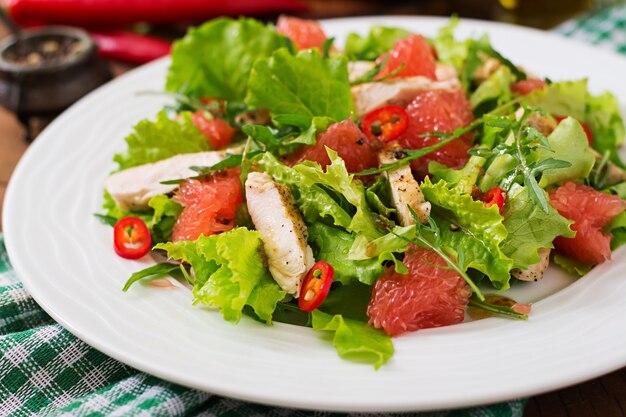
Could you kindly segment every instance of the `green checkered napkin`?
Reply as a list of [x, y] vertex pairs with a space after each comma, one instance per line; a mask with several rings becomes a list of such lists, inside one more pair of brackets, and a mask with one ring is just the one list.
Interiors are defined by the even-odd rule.
[[[239, 401], [185, 388], [137, 371], [110, 358], [85, 344], [53, 321], [35, 302], [25, 290], [13, 271], [6, 254], [3, 238], [0, 233], [0, 416], [48, 416], [119, 415], [172, 416], [277, 416], [294, 417], [317, 416], [337, 416], [341, 414], [273, 408]], [[566, 23], [558, 27], [556, 31], [570, 37], [626, 54], [626, 5], [605, 10]], [[517, 400], [506, 403], [470, 409], [413, 414], [417, 416], [484, 417], [522, 416], [525, 400]]]
[[616, 6], [607, 8], [602, 8], [594, 13], [572, 20], [566, 22], [556, 28], [556, 32], [580, 41], [593, 44], [605, 49], [621, 53], [626, 55], [626, 4]]
[[[106, 415], [133, 416], [190, 416], [225, 417], [250, 416], [316, 417], [346, 415], [333, 413], [274, 408], [226, 398], [182, 387], [137, 371], [114, 360], [85, 344], [52, 320], [33, 300], [16, 277], [7, 257], [3, 238], [0, 233], [0, 416], [102, 416]], [[501, 404], [465, 410], [412, 414], [424, 417], [516, 417], [522, 415], [525, 399]]]

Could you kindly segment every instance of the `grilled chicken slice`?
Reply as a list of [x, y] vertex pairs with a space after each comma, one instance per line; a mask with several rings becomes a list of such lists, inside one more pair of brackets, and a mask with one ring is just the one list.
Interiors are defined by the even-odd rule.
[[537, 281], [543, 278], [543, 275], [549, 264], [549, 257], [551, 250], [550, 248], [539, 248], [538, 253], [540, 260], [538, 263], [530, 265], [526, 270], [516, 269], [511, 270], [511, 274], [516, 278], [520, 280], [527, 281]]
[[391, 104], [405, 107], [420, 91], [438, 89], [457, 89], [461, 87], [459, 81], [455, 78], [444, 81], [434, 81], [424, 77], [417, 76], [415, 77], [399, 78], [384, 80], [384, 81], [359, 84], [351, 88], [357, 116], [360, 117], [381, 106]]
[[[392, 193], [393, 203], [397, 211], [398, 218], [402, 226], [406, 226], [416, 224], [410, 212], [409, 206], [415, 211], [421, 224], [428, 222], [427, 217], [430, 213], [431, 207], [431, 203], [426, 201], [420, 188], [413, 176], [409, 165], [405, 165], [401, 167], [393, 170], [385, 171]], [[402, 158], [401, 151], [385, 150], [379, 154], [379, 159], [382, 164], [391, 164]]]
[[178, 188], [178, 184], [161, 184], [162, 181], [172, 180], [194, 176], [196, 172], [190, 169], [191, 166], [211, 166], [226, 158], [227, 153], [240, 153], [243, 148], [231, 148], [233, 149], [187, 154], [182, 154], [156, 162], [130, 168], [111, 175], [105, 182], [105, 187], [109, 193], [121, 209], [126, 211], [146, 209], [149, 200], [154, 196], [162, 194], [167, 194]]
[[273, 181], [272, 177], [265, 173], [253, 172], [248, 175], [245, 186], [248, 211], [257, 230], [261, 233], [271, 275], [283, 290], [298, 298], [302, 281], [314, 262], [312, 250], [307, 242], [308, 235], [306, 226], [303, 221], [288, 188]]

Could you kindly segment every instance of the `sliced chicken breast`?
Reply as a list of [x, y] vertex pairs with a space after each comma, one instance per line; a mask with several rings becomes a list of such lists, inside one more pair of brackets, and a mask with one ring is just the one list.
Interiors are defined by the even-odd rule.
[[243, 148], [233, 148], [225, 150], [186, 154], [182, 154], [156, 162], [130, 168], [111, 175], [105, 182], [105, 187], [115, 201], [122, 210], [140, 210], [146, 208], [149, 200], [154, 196], [162, 194], [167, 194], [178, 188], [178, 184], [161, 184], [162, 181], [172, 180], [190, 177], [196, 175], [196, 172], [190, 169], [191, 166], [211, 166], [226, 158], [227, 153], [240, 153]]
[[391, 79], [383, 81], [359, 84], [351, 88], [357, 116], [360, 117], [381, 106], [391, 104], [398, 105], [403, 107], [407, 105], [420, 91], [438, 89], [456, 89], [461, 88], [459, 81], [455, 78], [444, 81], [434, 81], [424, 77], [418, 76], [412, 77]]
[[253, 172], [248, 175], [245, 186], [248, 211], [256, 228], [261, 234], [270, 272], [280, 287], [288, 293], [298, 297], [303, 279], [314, 263], [313, 252], [307, 242], [308, 235], [306, 226], [299, 212], [289, 189], [284, 185], [274, 182], [271, 176], [265, 173]]
[[519, 269], [515, 269], [511, 270], [511, 274], [516, 278], [520, 280], [527, 281], [537, 281], [543, 278], [543, 275], [549, 264], [549, 257], [551, 250], [550, 248], [539, 248], [538, 253], [540, 260], [538, 263], [530, 265], [527, 269], [523, 270]]
[[[411, 172], [410, 165], [405, 165], [399, 168], [384, 172], [387, 178], [392, 192], [393, 203], [397, 211], [398, 218], [402, 226], [406, 226], [416, 224], [409, 209], [410, 206], [418, 216], [420, 223], [427, 223], [427, 217], [430, 213], [431, 209], [431, 204], [425, 200], [424, 196], [417, 182]], [[379, 154], [379, 159], [382, 164], [391, 164], [402, 158], [399, 151], [389, 150], [385, 150]]]
[[[374, 61], [350, 61], [348, 64], [349, 80], [352, 82], [365, 75], [369, 71], [373, 69], [376, 65]], [[435, 73], [437, 81], [444, 81], [458, 78], [456, 69], [453, 66], [445, 64], [437, 63], [436, 66]]]

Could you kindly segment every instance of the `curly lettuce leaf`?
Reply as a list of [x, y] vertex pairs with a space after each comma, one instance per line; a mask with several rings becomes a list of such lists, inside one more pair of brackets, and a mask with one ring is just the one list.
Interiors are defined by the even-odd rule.
[[611, 250], [614, 250], [626, 243], [626, 210], [612, 219], [611, 223], [607, 226], [606, 230], [611, 232], [612, 236], [611, 243]]
[[372, 27], [367, 36], [362, 36], [356, 33], [350, 33], [346, 40], [344, 51], [350, 60], [361, 60], [374, 61], [382, 54], [393, 48], [395, 42], [411, 34], [411, 32], [402, 28], [388, 27], [378, 25]]
[[264, 153], [255, 161], [262, 170], [270, 175], [277, 181], [290, 187], [296, 201], [296, 204], [302, 215], [306, 223], [311, 224], [320, 221], [328, 221], [347, 230], [350, 226], [352, 219], [351, 215], [335, 200], [323, 189], [319, 185], [305, 183], [302, 174], [292, 168], [285, 165], [280, 162], [270, 153]]
[[626, 132], [619, 108], [619, 104], [616, 98], [613, 94], [607, 92], [597, 96], [587, 95], [586, 108], [586, 116], [584, 120], [591, 130], [593, 134], [594, 140], [592, 145], [600, 154], [604, 154], [607, 150], [610, 154], [610, 160], [621, 168], [626, 168], [623, 162], [618, 155], [617, 148], [623, 143]]
[[571, 275], [575, 275], [581, 277], [585, 275], [592, 269], [594, 265], [590, 265], [574, 259], [568, 257], [559, 253], [555, 253], [553, 257], [554, 263], [562, 268]]
[[196, 278], [193, 290], [195, 301], [213, 307], [219, 308], [225, 320], [236, 323], [240, 320], [244, 306], [249, 305], [258, 317], [269, 324], [277, 302], [284, 298], [285, 294], [273, 280], [262, 258], [263, 249], [260, 233], [242, 228], [235, 228], [230, 231], [208, 237], [203, 235], [194, 241], [169, 242], [156, 245], [156, 249], [166, 250], [170, 258], [190, 263], [194, 270]]
[[452, 65], [459, 71], [463, 68], [468, 52], [467, 43], [456, 41], [454, 37], [454, 31], [459, 21], [458, 17], [453, 16], [448, 24], [439, 28], [437, 34], [432, 41], [437, 53], [438, 61], [442, 63]]
[[542, 89], [536, 90], [525, 97], [524, 103], [529, 106], [540, 108], [553, 115], [568, 116], [581, 120], [585, 120], [587, 89], [587, 79], [579, 79], [581, 80], [554, 82]]
[[345, 57], [323, 57], [317, 49], [302, 50], [294, 56], [287, 49], [283, 48], [274, 52], [269, 59], [261, 59], [256, 62], [250, 76], [248, 92], [245, 101], [252, 108], [263, 108], [268, 110], [276, 122], [280, 121], [284, 125], [288, 119], [290, 124], [303, 125], [302, 121], [308, 122], [307, 127], [315, 116], [329, 117], [335, 120], [345, 120], [353, 114], [354, 109], [348, 76], [347, 63]]
[[570, 166], [562, 168], [548, 169], [543, 172], [539, 182], [539, 186], [544, 188], [550, 185], [563, 182], [569, 180], [574, 180], [587, 177], [594, 165], [595, 161], [595, 157], [588, 144], [587, 137], [582, 127], [578, 121], [569, 117], [560, 122], [559, 124], [547, 138], [549, 144], [551, 149], [549, 150], [542, 147], [538, 148], [536, 153], [539, 164], [540, 162], [551, 158], [568, 162]]
[[485, 274], [496, 288], [503, 290], [509, 287], [510, 271], [514, 261], [502, 252], [500, 245], [508, 236], [507, 230], [503, 223], [503, 217], [499, 214], [497, 206], [486, 208], [482, 202], [473, 200], [469, 194], [461, 194], [448, 187], [444, 180], [433, 185], [427, 176], [421, 187], [425, 197], [432, 205], [432, 217], [440, 228], [442, 246], [454, 254], [460, 267], [465, 270], [473, 268]]
[[361, 182], [353, 180], [354, 175], [348, 174], [344, 161], [338, 155], [333, 149], [326, 148], [331, 164], [326, 167], [325, 172], [319, 164], [306, 161], [293, 167], [302, 177], [305, 184], [311, 185], [318, 184], [329, 188], [335, 191], [346, 199], [349, 203], [355, 207], [355, 212], [351, 220], [347, 230], [355, 233], [362, 234], [368, 238], [372, 239], [382, 235], [378, 227], [373, 213], [368, 206], [365, 194], [365, 188]]
[[124, 153], [119, 153], [114, 156], [114, 161], [119, 164], [119, 170], [154, 162], [184, 153], [193, 153], [211, 150], [208, 141], [192, 123], [191, 113], [182, 113], [182, 117], [171, 119], [164, 110], [157, 114], [156, 120], [144, 119], [134, 126], [134, 131], [125, 138], [127, 149]]
[[339, 355], [344, 359], [372, 364], [376, 370], [386, 363], [394, 353], [394, 348], [390, 337], [386, 335], [383, 331], [376, 329], [364, 322], [354, 320], [346, 318], [339, 314], [333, 315], [326, 314], [319, 310], [312, 311], [312, 325], [314, 330], [334, 332], [333, 343]]
[[167, 75], [166, 90], [198, 98], [207, 97], [222, 98], [231, 101], [242, 101], [246, 95], [249, 76], [254, 64], [258, 59], [268, 57], [277, 49], [286, 45], [285, 38], [278, 34], [271, 25], [266, 25], [254, 19], [242, 18], [238, 20], [222, 18], [207, 22], [199, 27], [190, 29], [185, 37], [175, 42], [172, 49], [172, 60]]
[[428, 169], [435, 182], [443, 180], [447, 183], [449, 187], [454, 187], [457, 192], [464, 194], [471, 194], [473, 187], [476, 183], [479, 177], [484, 172], [483, 167], [487, 159], [473, 154], [463, 168], [456, 170], [434, 161], [429, 162]]
[[538, 248], [553, 248], [553, 240], [559, 236], [574, 237], [575, 233], [569, 227], [573, 222], [563, 217], [549, 204], [547, 213], [542, 210], [530, 196], [527, 188], [522, 186], [514, 186], [508, 194], [506, 203], [503, 210], [504, 224], [509, 234], [501, 245], [502, 251], [515, 262], [514, 267], [524, 269], [540, 260], [538, 253]]
[[355, 236], [338, 228], [330, 226], [317, 222], [308, 226], [309, 236], [309, 241], [314, 249], [315, 259], [320, 260], [324, 260], [333, 266], [335, 273], [334, 280], [346, 285], [358, 281], [371, 285], [385, 272], [383, 267], [378, 259], [373, 259], [353, 260], [348, 258], [349, 251], [355, 240]]

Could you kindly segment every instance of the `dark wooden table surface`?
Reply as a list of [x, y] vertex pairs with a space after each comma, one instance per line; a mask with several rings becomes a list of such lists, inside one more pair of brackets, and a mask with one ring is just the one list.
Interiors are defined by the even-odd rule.
[[[552, 392], [536, 396], [529, 399], [524, 415], [526, 417], [626, 417], [626, 367], [617, 371], [590, 381]], [[22, 139], [22, 129], [12, 113], [0, 107], [0, 219], [6, 189], [12, 172], [28, 146]], [[383, 13], [378, 2], [359, 3], [354, 1], [328, 3], [322, 0], [313, 2], [315, 14], [320, 17], [330, 14], [337, 15], [369, 13], [367, 14]], [[461, 2], [455, 1], [446, 2], [422, 2], [417, 5], [401, 4], [395, 9], [385, 12], [398, 13], [445, 14], [451, 4], [459, 6], [462, 12]], [[482, 17], [489, 11], [485, 8], [491, 3], [486, 0], [476, 0], [473, 4], [472, 17]], [[117, 76], [132, 67], [121, 63], [111, 62], [114, 72]], [[0, 39], [6, 35], [4, 28], [0, 26]], [[0, 222], [0, 232], [3, 227]]]

